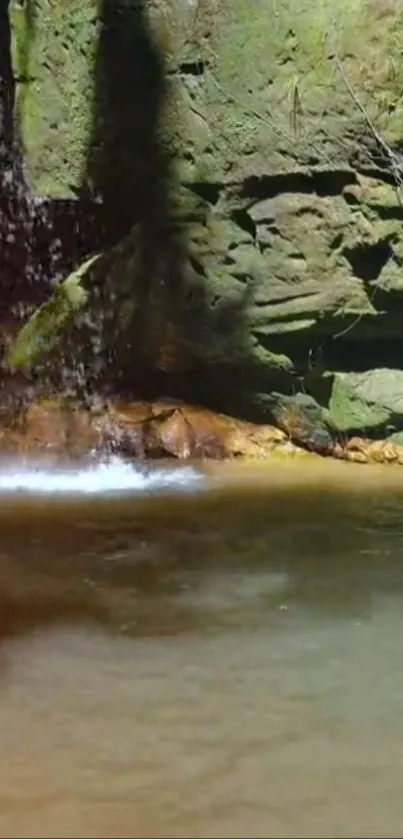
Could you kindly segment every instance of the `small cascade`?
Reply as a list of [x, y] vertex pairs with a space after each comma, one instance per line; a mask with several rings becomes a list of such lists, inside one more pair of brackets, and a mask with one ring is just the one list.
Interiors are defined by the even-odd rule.
[[44, 469], [42, 465], [28, 465], [15, 463], [0, 468], [0, 495], [44, 495], [52, 497], [57, 496], [83, 496], [117, 494], [143, 494], [151, 492], [177, 491], [182, 492], [199, 488], [203, 481], [202, 473], [189, 466], [178, 468], [163, 468], [142, 466], [131, 464], [118, 457], [99, 463], [90, 464], [76, 468], [50, 468]]

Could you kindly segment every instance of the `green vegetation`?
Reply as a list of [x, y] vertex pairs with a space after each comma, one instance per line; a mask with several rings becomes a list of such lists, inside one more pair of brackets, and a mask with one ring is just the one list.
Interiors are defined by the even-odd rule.
[[89, 269], [100, 256], [96, 255], [89, 259], [55, 288], [52, 298], [40, 307], [23, 327], [13, 342], [5, 359], [6, 363], [12, 371], [23, 368], [29, 368], [42, 360], [59, 341], [63, 332], [76, 313], [84, 307], [88, 300], [88, 293], [82, 284], [83, 279]]
[[95, 48], [98, 34], [96, 24], [97, 0], [38, 0], [21, 5], [12, 0], [10, 14], [13, 34], [12, 43], [12, 57], [17, 76], [23, 79], [18, 86], [16, 107], [20, 135], [25, 154], [29, 177], [36, 193], [60, 197], [71, 195], [71, 187], [80, 185], [86, 166], [86, 158], [93, 122], [93, 97]]

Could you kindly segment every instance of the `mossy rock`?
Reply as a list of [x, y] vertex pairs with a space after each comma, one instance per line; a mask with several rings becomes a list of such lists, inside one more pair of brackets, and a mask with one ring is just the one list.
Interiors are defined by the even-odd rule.
[[[89, 299], [86, 306], [103, 306], [103, 340], [119, 366], [129, 370], [145, 358], [151, 369], [191, 371], [195, 361], [213, 377], [223, 369], [216, 391], [232, 376], [234, 396], [243, 404], [274, 389], [290, 391], [296, 375], [306, 371], [311, 350], [334, 338], [335, 355], [345, 341], [361, 342], [363, 356], [379, 341], [401, 340], [403, 297], [400, 267], [403, 249], [402, 207], [377, 138], [377, 129], [397, 150], [401, 147], [400, 122], [403, 64], [401, 52], [403, 2], [350, 1], [280, 0], [200, 0], [196, 7], [171, 0], [121, 0], [108, 4], [111, 26], [101, 27], [100, 5], [94, 0], [31, 0], [23, 5], [11, 0], [13, 58], [17, 83], [16, 112], [29, 178], [36, 192], [59, 197], [78, 193], [87, 182], [118, 209], [127, 204], [131, 220], [146, 211], [156, 258], [149, 272], [141, 271], [138, 242], [133, 236], [102, 260], [100, 300]], [[153, 222], [163, 216], [164, 231], [180, 226], [183, 246], [176, 264]], [[336, 386], [332, 403], [343, 428], [351, 428], [352, 398]], [[179, 179], [203, 199], [177, 219]], [[374, 411], [365, 398], [356, 404], [356, 422], [374, 424]], [[50, 304], [53, 325], [71, 323], [69, 304], [57, 318]], [[32, 363], [39, 355], [23, 352], [14, 357]], [[308, 442], [318, 424], [315, 420], [306, 434]], [[138, 10], [146, 7], [151, 14], [139, 17]], [[387, 421], [394, 411], [381, 407]]]
[[22, 328], [12, 343], [6, 355], [5, 362], [11, 371], [31, 368], [46, 358], [50, 352], [61, 340], [63, 333], [77, 314], [86, 306], [89, 294], [83, 282], [88, 271], [100, 256], [94, 255], [56, 287], [51, 299], [40, 306]]
[[392, 428], [398, 431], [403, 430], [403, 369], [376, 369], [361, 373], [338, 373], [334, 376], [329, 408], [333, 420], [342, 431], [349, 433], [360, 433], [364, 436], [369, 433], [381, 437], [386, 437]]
[[58, 198], [73, 196], [75, 190], [79, 189], [85, 176], [88, 148], [93, 128], [93, 115], [95, 68], [95, 50], [98, 34], [98, 0], [60, 0], [50, 3], [45, 0], [33, 0], [22, 4], [15, 0], [11, 0], [10, 13], [12, 32], [12, 56], [16, 80], [16, 116], [30, 182], [36, 192]]

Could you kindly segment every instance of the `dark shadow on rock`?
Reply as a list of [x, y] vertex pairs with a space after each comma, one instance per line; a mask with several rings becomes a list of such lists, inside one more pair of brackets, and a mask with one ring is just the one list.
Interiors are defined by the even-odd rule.
[[145, 226], [146, 222], [155, 230], [158, 224], [162, 225], [166, 211], [165, 180], [168, 175], [168, 162], [159, 140], [160, 117], [165, 95], [165, 78], [163, 58], [153, 44], [148, 22], [145, 2], [128, 3], [121, 0], [98, 0], [100, 29], [95, 62], [95, 99], [93, 103], [93, 134], [89, 148], [87, 168], [83, 185], [100, 197], [104, 205], [109, 224], [117, 225], [120, 234], [126, 232], [137, 219]]
[[[135, 247], [134, 268], [124, 293], [136, 301], [135, 313], [125, 330], [123, 355], [116, 347], [122, 346], [121, 326], [111, 296], [115, 289], [102, 285], [102, 279], [113, 267], [114, 256], [106, 254], [99, 287], [99, 320], [87, 345], [99, 343], [107, 349], [100, 366], [97, 359], [89, 363], [88, 377], [93, 388], [99, 387], [99, 377], [94, 368], [101, 368], [106, 387], [137, 396], [153, 398], [162, 394], [211, 404], [217, 391], [222, 394], [224, 385], [235, 378], [239, 359], [246, 351], [238, 344], [236, 351], [214, 347], [218, 343], [229, 348], [233, 337], [242, 333], [246, 307], [253, 289], [241, 285], [238, 298], [230, 300], [225, 295], [217, 302], [212, 301], [203, 259], [195, 259], [192, 235], [194, 223], [206, 232], [205, 246], [208, 250], [207, 215], [212, 205], [181, 187], [176, 170], [180, 150], [167, 138], [167, 122], [170, 118], [169, 87], [172, 82], [167, 73], [166, 60], [155, 40], [150, 24], [148, 4], [143, 0], [131, 4], [121, 0], [99, 0], [100, 31], [95, 62], [95, 98], [93, 102], [93, 133], [89, 147], [87, 169], [83, 178], [83, 189], [99, 198], [104, 209], [106, 227], [119, 237], [131, 230]], [[85, 343], [86, 324], [82, 332], [75, 330], [74, 345]]]
[[0, 281], [1, 301], [0, 326], [2, 334], [7, 333], [10, 323], [22, 320], [47, 297], [53, 284], [70, 270], [74, 264], [103, 243], [105, 232], [100, 210], [96, 203], [87, 199], [59, 201], [33, 194], [25, 175], [16, 88], [21, 85], [34, 83], [29, 77], [29, 58], [30, 48], [37, 24], [35, 4], [30, 0], [25, 0], [22, 7], [28, 34], [19, 55], [19, 74], [12, 65], [11, 48], [11, 28], [9, 14], [10, 0], [0, 0]]
[[145, 0], [129, 3], [122, 0], [98, 0], [100, 31], [95, 62], [95, 99], [93, 103], [93, 134], [89, 145], [87, 169], [83, 179], [83, 190], [88, 190], [101, 200], [104, 211], [106, 227], [116, 232], [116, 239], [124, 236], [134, 225], [138, 224], [139, 269], [136, 273], [136, 292], [146, 312], [148, 299], [157, 284], [168, 293], [180, 285], [181, 266], [184, 244], [175, 227], [174, 177], [172, 172], [173, 152], [163, 141], [163, 110], [166, 101], [167, 83], [164, 57], [154, 43]]
[[[1, 231], [3, 267], [1, 283], [8, 314], [20, 323], [49, 296], [54, 285], [94, 252], [105, 251], [104, 267], [113, 266], [114, 252], [109, 249], [136, 228], [136, 268], [126, 283], [125, 294], [136, 301], [136, 312], [123, 330], [120, 318], [109, 317], [117, 287], [99, 285], [99, 304], [95, 317], [85, 315], [68, 336], [69, 351], [46, 366], [54, 369], [47, 379], [42, 368], [39, 377], [59, 390], [66, 387], [81, 394], [101, 389], [123, 391], [137, 397], [170, 395], [236, 413], [240, 411], [243, 388], [268, 389], [267, 368], [250, 360], [245, 314], [254, 290], [250, 281], [239, 282], [238, 290], [226, 291], [224, 276], [218, 297], [205, 263], [215, 246], [209, 244], [208, 215], [216, 210], [213, 203], [180, 186], [177, 171], [179, 153], [171, 136], [179, 136], [184, 126], [177, 125], [172, 132], [169, 98], [170, 85], [176, 83], [152, 34], [147, 1], [98, 0], [99, 33], [94, 66], [93, 132], [89, 142], [87, 162], [76, 200], [58, 200], [31, 194], [24, 177], [17, 130], [11, 127], [14, 92], [9, 44], [8, 4], [3, 0], [4, 32], [8, 51], [4, 66], [8, 81], [9, 153], [13, 172], [10, 203], [3, 216], [14, 224], [23, 241], [19, 250], [13, 239], [7, 252], [8, 230]], [[23, 7], [32, 39], [39, 24], [32, 0], [27, 0]], [[28, 76], [29, 53], [22, 63], [22, 74]], [[271, 385], [278, 390], [282, 383], [275, 374]], [[217, 260], [217, 271], [225, 269]], [[79, 359], [84, 349], [84, 365]], [[22, 77], [17, 83], [30, 83]]]
[[[80, 195], [75, 199], [56, 200], [46, 196], [34, 195], [26, 177], [17, 90], [18, 86], [32, 84], [34, 80], [29, 77], [30, 51], [39, 23], [35, 3], [31, 0], [23, 0], [20, 11], [25, 17], [26, 38], [21, 39], [18, 58], [18, 69], [12, 65], [11, 44], [10, 0], [0, 0], [0, 360], [10, 340], [31, 313], [48, 298], [55, 283], [62, 279], [78, 264], [90, 254], [114, 243], [113, 235], [106, 227], [103, 207], [89, 194]], [[10, 377], [6, 370], [0, 370], [1, 405], [25, 388], [27, 383], [23, 376]]]
[[22, 161], [14, 131], [14, 115], [15, 83], [11, 59], [11, 34], [8, 14], [9, 0], [0, 0], [0, 271], [2, 300], [3, 307], [8, 295], [13, 293], [17, 287], [21, 288], [21, 276], [26, 268], [30, 218], [29, 195], [23, 172]]

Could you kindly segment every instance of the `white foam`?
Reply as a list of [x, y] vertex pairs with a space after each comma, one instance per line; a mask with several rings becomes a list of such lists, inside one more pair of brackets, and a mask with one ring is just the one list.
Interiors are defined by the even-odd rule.
[[114, 457], [108, 461], [75, 469], [52, 469], [40, 467], [24, 467], [8, 466], [0, 470], [0, 493], [59, 494], [96, 494], [142, 492], [161, 489], [187, 489], [202, 480], [202, 475], [191, 467], [185, 467], [173, 469], [143, 468]]

